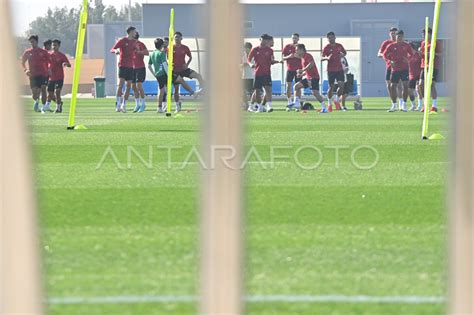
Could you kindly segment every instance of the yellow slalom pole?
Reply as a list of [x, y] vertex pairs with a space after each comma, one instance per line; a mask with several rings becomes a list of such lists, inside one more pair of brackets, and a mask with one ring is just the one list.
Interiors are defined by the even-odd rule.
[[80, 77], [81, 64], [82, 62], [84, 44], [86, 31], [88, 15], [88, 0], [83, 0], [83, 3], [78, 30], [77, 42], [76, 49], [75, 59], [73, 80], [72, 89], [72, 94], [70, 106], [68, 127], [67, 128], [71, 130], [74, 129], [86, 129], [85, 126], [75, 126], [75, 111], [77, 100], [77, 96]]
[[[173, 65], [174, 42], [173, 40], [174, 38], [174, 8], [171, 8], [170, 16], [169, 39], [168, 57], [168, 61], [167, 96], [167, 109], [166, 116], [169, 117], [171, 116], [171, 109], [172, 91], [173, 85], [172, 87]], [[175, 91], [175, 93], [179, 93], [179, 91]]]
[[429, 98], [427, 98], [428, 82], [428, 66], [429, 68], [428, 59], [428, 51], [429, 31], [428, 33], [429, 25], [429, 17], [426, 17], [425, 26], [425, 34], [424, 43], [425, 41], [424, 54], [425, 58], [424, 59], [424, 89], [423, 87], [424, 93], [423, 97], [424, 103], [423, 105], [424, 109], [423, 121], [422, 134], [422, 138], [426, 140], [428, 130], [429, 114]]
[[[441, 8], [442, 0], [437, 0], [435, 7], [433, 26], [431, 41], [431, 45], [429, 54], [430, 56], [429, 61], [428, 72], [428, 76], [424, 78], [426, 82], [425, 99], [425, 118], [429, 113], [429, 104], [431, 97], [431, 92], [432, 84], [434, 69], [434, 63], [436, 55], [436, 50], [437, 36], [439, 25], [440, 10]], [[428, 139], [428, 120], [426, 117], [426, 125], [424, 129], [423, 128], [423, 132], [422, 139]], [[428, 33], [428, 29], [426, 29], [425, 33]], [[427, 46], [427, 42], [425, 42], [425, 46]], [[426, 61], [426, 54], [425, 59]]]

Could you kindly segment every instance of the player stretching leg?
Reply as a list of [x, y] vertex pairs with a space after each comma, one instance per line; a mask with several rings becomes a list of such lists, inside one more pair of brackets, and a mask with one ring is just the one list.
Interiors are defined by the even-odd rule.
[[327, 96], [329, 104], [329, 111], [332, 111], [332, 98], [334, 94], [335, 86], [335, 81], [337, 85], [336, 98], [336, 102], [339, 103], [343, 94], [344, 88], [344, 84], [345, 76], [343, 67], [341, 61], [341, 57], [345, 57], [347, 53], [344, 47], [340, 44], [336, 42], [336, 37], [334, 32], [328, 32], [327, 37], [329, 44], [322, 50], [322, 61], [328, 61], [327, 69], [328, 73], [328, 79], [330, 87]]
[[288, 103], [288, 107], [290, 108], [294, 105], [292, 99], [292, 95], [293, 81], [297, 83], [302, 79], [297, 76], [297, 70], [301, 68], [301, 60], [296, 57], [296, 48], [298, 44], [300, 36], [297, 32], [292, 35], [292, 43], [285, 46], [282, 52], [283, 60], [287, 62], [286, 83], [286, 92]]
[[145, 95], [143, 87], [143, 83], [146, 78], [146, 69], [144, 61], [144, 56], [149, 54], [148, 50], [144, 43], [139, 40], [139, 34], [140, 33], [136, 32], [135, 39], [137, 40], [134, 54], [133, 59], [133, 67], [134, 73], [132, 83], [132, 89], [133, 89], [136, 102], [135, 108], [133, 112], [144, 112], [146, 108], [145, 99]]
[[302, 88], [311, 88], [313, 94], [320, 103], [322, 108], [320, 113], [327, 113], [327, 110], [325, 102], [323, 98], [319, 92], [320, 88], [319, 86], [320, 76], [316, 65], [313, 56], [306, 52], [305, 44], [298, 44], [296, 51], [296, 56], [301, 59], [301, 69], [297, 70], [297, 73], [301, 78], [304, 74], [305, 78], [304, 79], [296, 83], [294, 87], [295, 90], [294, 107], [297, 111], [301, 108], [301, 100], [300, 102]]
[[52, 41], [52, 46], [53, 50], [50, 54], [50, 71], [51, 75], [48, 84], [48, 97], [47, 102], [45, 106], [45, 110], [50, 108], [51, 101], [56, 101], [56, 106], [55, 113], [62, 113], [62, 104], [61, 92], [64, 82], [64, 67], [72, 67], [66, 55], [59, 51], [61, 45], [61, 41], [57, 39]]
[[[159, 84], [158, 106], [157, 113], [163, 113], [165, 112], [164, 108], [162, 104], [166, 92], [167, 80], [168, 63], [167, 62], [167, 54], [164, 40], [160, 38], [156, 38], [154, 42], [156, 50], [150, 55], [148, 68], [150, 72], [154, 75], [157, 80]], [[192, 89], [181, 77], [173, 75], [172, 82], [173, 84], [177, 83], [182, 85], [192, 96], [194, 92]]]
[[[195, 71], [188, 67], [189, 66], [193, 58], [190, 50], [188, 46], [182, 44], [182, 40], [183, 36], [181, 32], [176, 32], [174, 35], [173, 70], [177, 77], [187, 78], [194, 79], [198, 80], [200, 88], [196, 91], [195, 96], [200, 95], [203, 91], [205, 83], [201, 75]], [[182, 105], [180, 101], [179, 88], [179, 84], [175, 84], [174, 87], [175, 91], [174, 95], [176, 104], [176, 112], [181, 111]], [[189, 58], [186, 62], [186, 55]]]
[[388, 112], [393, 112], [397, 110], [397, 87], [401, 80], [403, 88], [402, 111], [407, 112], [406, 104], [409, 94], [408, 90], [409, 72], [409, 59], [414, 53], [412, 47], [404, 41], [404, 32], [400, 29], [397, 33], [397, 42], [389, 45], [385, 51], [384, 56], [385, 59], [390, 61], [392, 70], [391, 76], [392, 90], [392, 106]]
[[[136, 27], [131, 26], [126, 30], [127, 36], [122, 38], [115, 44], [111, 50], [112, 53], [120, 55], [119, 66], [119, 83], [117, 88], [116, 97], [116, 111], [126, 113], [126, 104], [130, 95], [130, 91], [134, 73], [133, 68], [133, 57], [136, 50]], [[123, 88], [126, 83], [126, 91], [124, 96], [123, 94]]]
[[[39, 39], [37, 35], [33, 35], [29, 37], [31, 48], [25, 50], [22, 56], [22, 65], [24, 72], [30, 79], [30, 85], [32, 92], [32, 97], [34, 101], [34, 111], [38, 112], [40, 111], [39, 104], [39, 99], [41, 94], [41, 101], [44, 107], [46, 100], [46, 88], [48, 81], [48, 73], [50, 57], [47, 51], [38, 47], [38, 41]], [[28, 62], [28, 69], [26, 66], [26, 62]]]

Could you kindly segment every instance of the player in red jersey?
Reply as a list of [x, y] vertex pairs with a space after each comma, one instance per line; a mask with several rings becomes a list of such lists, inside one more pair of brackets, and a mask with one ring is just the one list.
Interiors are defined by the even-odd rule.
[[[395, 26], [390, 29], [389, 35], [389, 39], [386, 40], [382, 43], [377, 56], [383, 59], [383, 54], [384, 54], [387, 47], [391, 44], [396, 42], [396, 38], [398, 30]], [[386, 60], [385, 59], [386, 65], [386, 73], [385, 75], [386, 85], [388, 93], [390, 99], [392, 98], [391, 91], [392, 91], [391, 86], [391, 72], [392, 70], [390, 61]], [[398, 87], [397, 91], [397, 95], [400, 99], [401, 101], [402, 97], [402, 90], [401, 83]]]
[[410, 111], [421, 110], [423, 106], [423, 99], [419, 93], [418, 105], [418, 109], [415, 103], [416, 95], [419, 84], [421, 72], [421, 61], [422, 57], [420, 53], [416, 44], [414, 42], [410, 43], [410, 44], [414, 52], [412, 56], [410, 57], [409, 62], [409, 94], [411, 105]]
[[146, 109], [145, 99], [145, 95], [143, 87], [143, 83], [146, 78], [146, 67], [144, 61], [144, 56], [149, 55], [149, 51], [143, 42], [139, 41], [139, 34], [140, 33], [136, 32], [135, 39], [137, 40], [136, 45], [135, 51], [133, 57], [133, 67], [134, 73], [132, 81], [132, 86], [134, 93], [136, 104], [134, 112], [142, 112]]
[[[257, 112], [261, 112], [265, 111], [264, 105], [262, 105], [262, 97], [261, 93], [263, 88], [265, 92], [266, 106], [266, 112], [273, 112], [272, 103], [272, 89], [271, 66], [275, 63], [273, 50], [271, 46], [274, 38], [264, 33], [261, 37], [261, 41], [260, 45], [252, 49], [248, 57], [248, 61], [254, 68], [255, 77], [253, 87], [256, 101], [258, 104]], [[254, 111], [252, 104], [247, 111]]]
[[64, 67], [71, 67], [71, 65], [66, 55], [65, 55], [59, 51], [61, 45], [61, 41], [57, 39], [52, 41], [52, 48], [53, 50], [50, 54], [50, 61], [49, 65], [50, 69], [50, 76], [48, 84], [48, 94], [47, 101], [43, 109], [45, 111], [50, 110], [50, 105], [51, 101], [56, 101], [56, 106], [55, 113], [62, 113], [62, 106], [61, 91], [64, 84]]
[[286, 82], [286, 92], [288, 103], [288, 107], [293, 106], [292, 95], [293, 80], [297, 84], [302, 78], [297, 76], [297, 70], [301, 69], [301, 59], [296, 57], [296, 47], [298, 44], [300, 37], [301, 36], [297, 33], [292, 34], [292, 35], [292, 43], [285, 46], [282, 51], [283, 59], [287, 63]]
[[[200, 74], [188, 67], [192, 60], [192, 54], [188, 46], [182, 44], [182, 40], [183, 36], [181, 32], [175, 32], [174, 37], [173, 65], [173, 73], [177, 76], [184, 78], [196, 79], [199, 83], [200, 88], [197, 92], [196, 90], [195, 97], [203, 92], [205, 82]], [[179, 88], [179, 84], [175, 84], [174, 86], [176, 93], [174, 93], [175, 100], [176, 104], [176, 112], [181, 111], [182, 104], [180, 101]], [[186, 62], [186, 57], [189, 59]]]
[[339, 104], [344, 91], [345, 73], [341, 62], [341, 58], [347, 55], [345, 48], [340, 44], [336, 42], [336, 37], [334, 32], [328, 32], [327, 37], [329, 44], [322, 50], [322, 61], [328, 61], [327, 69], [328, 75], [328, 79], [330, 87], [327, 95], [329, 106], [329, 111], [332, 111], [332, 105], [334, 92], [335, 88], [335, 82], [337, 85], [336, 98], [335, 103]]
[[390, 61], [392, 70], [391, 72], [392, 106], [388, 111], [392, 112], [396, 111], [398, 107], [397, 100], [397, 87], [401, 80], [403, 90], [402, 111], [407, 112], [406, 103], [409, 94], [408, 90], [409, 76], [409, 59], [414, 53], [412, 47], [404, 41], [404, 32], [400, 29], [397, 33], [397, 42], [388, 46], [384, 53], [384, 58]]
[[[301, 62], [300, 69], [297, 70], [297, 74], [301, 79], [304, 75], [304, 78], [295, 84], [294, 89], [295, 90], [294, 107], [297, 111], [301, 108], [301, 100], [300, 102], [302, 88], [311, 88], [313, 94], [320, 103], [322, 108], [320, 113], [327, 113], [326, 105], [323, 97], [319, 94], [320, 88], [319, 84], [320, 80], [320, 76], [316, 64], [312, 55], [307, 52], [304, 44], [298, 44], [297, 47], [295, 56], [297, 56]], [[288, 112], [292, 107], [287, 107]]]
[[[32, 92], [32, 97], [34, 101], [34, 109], [36, 112], [40, 112], [39, 103], [39, 99], [41, 94], [41, 101], [44, 107], [47, 99], [47, 93], [46, 88], [48, 83], [49, 69], [49, 63], [50, 57], [47, 51], [38, 47], [38, 35], [33, 35], [28, 38], [31, 45], [31, 48], [25, 50], [22, 56], [22, 66], [25, 73], [30, 79], [30, 85]], [[25, 66], [28, 61], [28, 67]]]
[[[134, 74], [133, 65], [133, 57], [136, 50], [136, 44], [137, 42], [135, 38], [136, 34], [136, 27], [131, 26], [126, 29], [127, 36], [122, 38], [116, 42], [116, 44], [112, 47], [111, 52], [120, 55], [119, 66], [119, 83], [117, 88], [116, 97], [116, 111], [126, 113], [126, 104], [128, 100], [133, 79]], [[125, 95], [123, 95], [123, 88], [126, 83], [126, 88]]]
[[[442, 51], [442, 46], [441, 41], [437, 40], [436, 43], [434, 64], [433, 75], [431, 96], [432, 102], [432, 106], [430, 111], [437, 112], [438, 103], [437, 100], [437, 96], [436, 82], [438, 81], [439, 71], [441, 61]], [[420, 51], [422, 55], [421, 68], [421, 76], [419, 88], [420, 94], [424, 99], [424, 83], [425, 77], [424, 79], [425, 58], [427, 58], [429, 64], [429, 54], [431, 47], [432, 28], [428, 28], [428, 35], [429, 40], [428, 45], [428, 56], [425, 57], [425, 41], [423, 40], [421, 44]], [[421, 33], [423, 34], [423, 38], [425, 38], [425, 30]], [[424, 110], [424, 108], [421, 109]]]

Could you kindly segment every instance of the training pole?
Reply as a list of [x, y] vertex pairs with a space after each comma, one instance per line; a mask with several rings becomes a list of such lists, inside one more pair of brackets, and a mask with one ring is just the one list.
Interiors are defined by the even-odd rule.
[[447, 314], [452, 315], [474, 314], [474, 193], [474, 129], [473, 125], [474, 113], [471, 101], [474, 97], [474, 65], [472, 61], [472, 53], [474, 49], [474, 36], [472, 25], [474, 18], [474, 0], [458, 0], [453, 15], [453, 23], [456, 23], [455, 45], [452, 56], [456, 63], [450, 74], [452, 79], [457, 84], [453, 84], [453, 102], [457, 107], [450, 120], [454, 140], [449, 147], [452, 154], [450, 160], [451, 180], [447, 186], [449, 190], [449, 277]]
[[[33, 190], [31, 155], [29, 149], [29, 138], [25, 115], [26, 108], [24, 100], [20, 100], [20, 95], [16, 52], [17, 46], [13, 38], [12, 21], [10, 17], [11, 8], [8, 0], [0, 0], [0, 41], [2, 45], [0, 52], [0, 61], [2, 72], [0, 79], [0, 95], [8, 95], [9, 108], [0, 112], [0, 179], [1, 183], [0, 198], [0, 314], [31, 314], [38, 315], [42, 314], [42, 305], [40, 273], [39, 250], [40, 245], [36, 214], [35, 200]], [[32, 109], [28, 104], [28, 110]]]
[[[429, 59], [428, 72], [427, 77], [425, 77], [426, 84], [424, 94], [424, 110], [425, 108], [424, 117], [424, 121], [422, 133], [422, 139], [427, 140], [428, 138], [428, 133], [429, 107], [431, 100], [431, 93], [433, 76], [436, 53], [437, 34], [438, 34], [440, 12], [441, 8], [442, 0], [437, 0], [435, 7], [433, 25], [432, 33], [430, 50], [429, 54], [430, 58]], [[429, 37], [428, 30], [429, 29], [425, 29], [425, 37]], [[425, 38], [425, 47], [429, 44], [428, 43]], [[427, 55], [425, 53], [425, 61]]]
[[[168, 56], [168, 61], [167, 94], [167, 105], [166, 116], [169, 117], [171, 116], [172, 88], [173, 90], [172, 81], [173, 68], [174, 52], [174, 8], [171, 8], [170, 15], [169, 39]], [[175, 91], [175, 93], [179, 93], [179, 91]]]
[[428, 128], [429, 116], [429, 103], [426, 97], [427, 93], [428, 81], [428, 57], [427, 59], [428, 53], [428, 45], [429, 35], [428, 31], [429, 25], [429, 17], [426, 17], [425, 22], [425, 35], [424, 42], [425, 40], [424, 54], [425, 58], [424, 59], [424, 73], [423, 92], [424, 90], [423, 99], [424, 103], [423, 104], [424, 111], [423, 120], [422, 135], [422, 139], [427, 139]]
[[238, 0], [209, 0], [206, 5], [208, 34], [207, 47], [209, 58], [213, 62], [208, 64], [209, 74], [209, 91], [207, 99], [208, 106], [204, 116], [205, 139], [203, 146], [203, 156], [208, 167], [202, 170], [201, 209], [201, 252], [200, 293], [201, 297], [200, 314], [204, 315], [215, 314], [227, 314], [237, 315], [242, 314], [242, 261], [243, 257], [242, 234], [242, 204], [241, 193], [242, 187], [240, 162], [241, 158], [241, 112], [240, 101], [243, 90], [240, 68], [237, 62], [229, 62], [241, 58], [242, 29], [243, 23], [242, 9]]
[[72, 89], [72, 93], [70, 106], [68, 126], [67, 129], [76, 129], [75, 122], [75, 112], [77, 100], [77, 96], [80, 78], [81, 65], [83, 56], [83, 51], [86, 31], [88, 15], [88, 0], [83, 0], [83, 4], [80, 16], [80, 21], [79, 21], [77, 41], [75, 59], [73, 80]]

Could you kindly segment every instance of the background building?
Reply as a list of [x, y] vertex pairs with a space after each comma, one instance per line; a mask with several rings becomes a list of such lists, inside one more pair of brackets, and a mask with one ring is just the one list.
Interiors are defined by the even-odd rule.
[[[421, 35], [426, 15], [432, 19], [434, 8], [434, 2], [386, 3], [306, 3], [296, 1], [291, 3], [273, 4], [244, 3], [246, 15], [244, 25], [246, 38], [257, 38], [263, 33], [268, 33], [274, 36], [283, 38], [283, 43], [288, 41], [292, 32], [299, 32], [303, 38], [313, 38], [324, 37], [328, 31], [334, 31], [339, 37], [360, 39], [360, 64], [351, 64], [359, 73], [355, 73], [361, 84], [364, 96], [386, 96], [386, 90], [384, 80], [385, 64], [377, 55], [381, 42], [388, 37], [388, 29], [393, 26], [403, 29], [408, 40], [421, 40]], [[206, 27], [203, 4], [197, 3], [176, 3], [172, 1], [163, 1], [159, 3], [143, 4], [143, 21], [131, 23], [138, 28], [143, 38], [151, 38], [168, 35], [169, 19], [169, 12], [172, 6], [176, 14], [175, 29], [183, 33], [185, 38], [192, 40], [205, 37]], [[105, 55], [105, 74], [107, 78], [107, 94], [113, 95], [116, 82], [116, 57], [108, 52], [114, 41], [123, 35], [128, 23], [105, 24], [103, 39]], [[453, 3], [445, 2], [440, 23], [439, 38], [443, 40], [444, 52], [442, 74], [443, 82], [439, 86], [440, 94], [447, 95], [446, 72], [447, 62], [451, 53], [450, 48], [450, 11], [454, 9]], [[205, 72], [203, 62], [200, 62], [201, 72]], [[98, 34], [90, 31], [89, 35]], [[91, 42], [97, 41], [90, 37]], [[313, 54], [317, 57], [315, 48]]]

